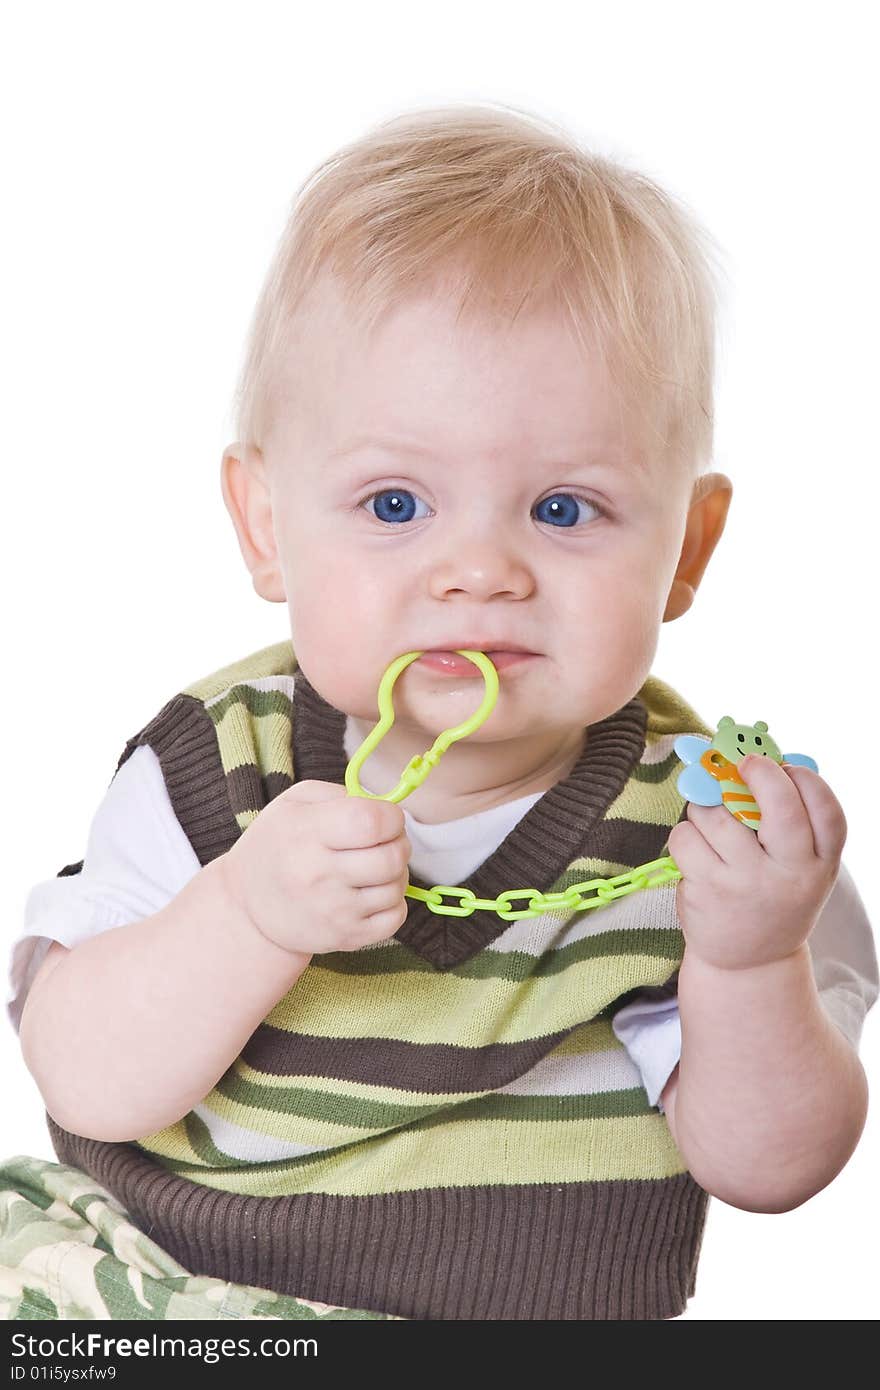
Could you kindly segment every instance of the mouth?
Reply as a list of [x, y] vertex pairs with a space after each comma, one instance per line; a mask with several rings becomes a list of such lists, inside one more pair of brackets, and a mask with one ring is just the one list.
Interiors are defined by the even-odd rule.
[[490, 639], [486, 641], [474, 640], [463, 640], [450, 643], [444, 648], [423, 649], [434, 652], [454, 652], [462, 650], [474, 650], [482, 652], [490, 656], [501, 653], [515, 652], [530, 655], [537, 655], [533, 651], [516, 642], [503, 641], [500, 645], [496, 645], [494, 641]]
[[441, 674], [478, 678], [482, 678], [478, 667], [470, 659], [458, 654], [462, 650], [483, 651], [499, 672], [515, 665], [524, 666], [538, 659], [538, 654], [523, 648], [511, 646], [503, 649], [483, 647], [463, 643], [459, 649], [425, 649], [416, 663]]

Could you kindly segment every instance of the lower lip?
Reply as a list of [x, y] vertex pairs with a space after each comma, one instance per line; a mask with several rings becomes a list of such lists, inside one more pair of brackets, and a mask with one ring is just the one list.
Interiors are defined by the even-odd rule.
[[[425, 652], [416, 662], [437, 673], [451, 676], [480, 677], [481, 673], [479, 668], [474, 662], [453, 652], [437, 651]], [[516, 664], [521, 664], [537, 659], [537, 654], [515, 651], [499, 651], [486, 654], [498, 671], [502, 671]]]

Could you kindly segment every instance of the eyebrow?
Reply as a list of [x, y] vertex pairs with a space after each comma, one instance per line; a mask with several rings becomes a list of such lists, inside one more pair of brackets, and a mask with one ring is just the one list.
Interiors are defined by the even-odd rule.
[[[373, 448], [392, 453], [429, 458], [436, 457], [434, 450], [414, 441], [397, 440], [387, 437], [360, 435], [338, 449], [329, 452], [330, 459], [342, 459]], [[581, 451], [561, 451], [557, 454], [548, 455], [546, 466], [589, 469], [601, 469], [614, 472], [614, 465], [604, 461], [594, 448]]]
[[379, 448], [387, 452], [427, 456], [432, 456], [433, 451], [427, 447], [414, 442], [400, 441], [389, 438], [366, 436], [362, 435], [356, 437], [351, 441], [337, 450], [331, 451], [329, 457], [334, 458], [346, 457], [371, 448]]

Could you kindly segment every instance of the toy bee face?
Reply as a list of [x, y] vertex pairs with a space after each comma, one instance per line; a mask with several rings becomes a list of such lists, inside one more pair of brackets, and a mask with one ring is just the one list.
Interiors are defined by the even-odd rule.
[[701, 735], [683, 734], [675, 740], [674, 751], [687, 766], [679, 775], [677, 785], [679, 792], [685, 799], [704, 806], [723, 805], [742, 823], [756, 830], [761, 820], [758, 804], [739, 771], [740, 762], [750, 754], [771, 757], [774, 761], [808, 766], [818, 772], [817, 763], [807, 755], [781, 753], [775, 741], [769, 736], [767, 723], [760, 721], [753, 725], [738, 724], [728, 715], [721, 719], [712, 741]]

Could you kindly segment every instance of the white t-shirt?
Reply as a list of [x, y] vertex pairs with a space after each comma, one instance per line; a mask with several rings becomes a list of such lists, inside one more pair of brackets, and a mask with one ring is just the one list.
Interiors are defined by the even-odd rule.
[[[154, 915], [178, 894], [201, 866], [173, 810], [158, 758], [150, 747], [142, 744], [117, 771], [92, 820], [81, 872], [40, 882], [28, 894], [23, 922], [11, 945], [7, 1013], [17, 1033], [27, 991], [53, 939], [70, 948], [100, 932]], [[844, 864], [808, 942], [817, 986], [826, 1012], [857, 1049], [865, 1016], [880, 991], [875, 943], [864, 905]], [[418, 823], [403, 805], [413, 871], [427, 882], [458, 884], [484, 862], [543, 793], [539, 792], [471, 816], [444, 823]], [[681, 1034], [677, 1001], [674, 996], [662, 998], [641, 997], [619, 1009], [613, 1020], [614, 1031], [638, 1069], [650, 1103], [662, 1111], [661, 1093], [681, 1054]], [[362, 743], [347, 719], [344, 742], [349, 760]], [[365, 791], [375, 791], [361, 778]]]

